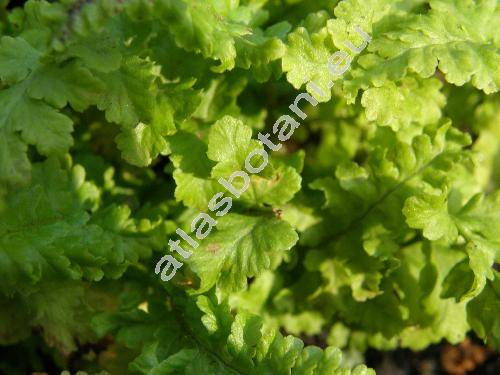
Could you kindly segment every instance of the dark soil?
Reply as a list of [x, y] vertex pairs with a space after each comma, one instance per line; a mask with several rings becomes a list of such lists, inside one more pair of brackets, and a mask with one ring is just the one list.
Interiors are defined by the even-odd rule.
[[431, 346], [425, 350], [420, 352], [416, 352], [402, 349], [389, 352], [382, 352], [374, 350], [369, 350], [366, 354], [366, 364], [375, 369], [378, 375], [500, 375], [500, 357], [499, 353], [484, 346], [482, 342], [474, 338], [471, 338], [458, 345], [452, 345], [445, 343]]

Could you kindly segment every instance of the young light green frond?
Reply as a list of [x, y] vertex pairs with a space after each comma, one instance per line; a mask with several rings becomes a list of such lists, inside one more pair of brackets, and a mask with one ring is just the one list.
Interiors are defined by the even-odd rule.
[[266, 270], [273, 270], [281, 263], [286, 253], [297, 241], [297, 235], [288, 223], [273, 218], [255, 217], [233, 214], [228, 214], [224, 218], [218, 219], [217, 230], [208, 237], [194, 253], [189, 262], [190, 267], [200, 279], [200, 288], [198, 292], [205, 292], [217, 284], [222, 290], [227, 291], [239, 290], [246, 286], [248, 277], [254, 277]]
[[430, 2], [431, 10], [426, 14], [409, 17], [392, 28], [382, 26], [382, 32], [370, 43], [369, 50], [373, 53], [359, 58], [361, 68], [353, 72], [353, 78], [345, 83], [344, 87], [350, 98], [355, 98], [358, 90], [381, 85], [390, 80], [398, 80], [413, 72], [425, 78], [435, 75], [436, 69], [442, 72], [446, 80], [455, 85], [461, 86], [468, 82], [488, 94], [497, 92], [500, 84], [500, 77], [498, 72], [500, 39], [496, 30], [485, 25], [499, 23], [500, 8], [497, 2], [493, 0], [474, 2], [466, 0], [451, 2], [435, 0]]

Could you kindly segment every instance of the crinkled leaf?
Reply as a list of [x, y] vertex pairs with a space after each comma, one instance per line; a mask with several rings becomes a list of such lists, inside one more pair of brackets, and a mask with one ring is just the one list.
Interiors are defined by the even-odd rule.
[[274, 269], [280, 264], [285, 254], [297, 241], [297, 235], [288, 223], [272, 218], [247, 216], [236, 214], [228, 214], [218, 220], [217, 230], [210, 234], [189, 260], [190, 268], [199, 276], [201, 283], [198, 293], [206, 291], [216, 284], [227, 290], [234, 290], [243, 288], [247, 282], [247, 277], [257, 276], [265, 270]]

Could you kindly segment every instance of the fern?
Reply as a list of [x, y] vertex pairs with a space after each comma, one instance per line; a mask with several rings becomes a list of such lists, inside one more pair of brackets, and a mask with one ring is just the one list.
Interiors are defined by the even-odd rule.
[[[118, 374], [373, 374], [373, 370], [342, 356], [342, 351], [362, 353], [368, 348], [420, 350], [443, 340], [457, 344], [472, 330], [494, 349], [500, 345], [498, 268], [500, 241], [499, 31], [500, 7], [496, 0], [325, 1], [227, 0], [76, 0], [58, 1], [28, 0], [21, 7], [2, 1], [0, 17], [0, 296], [0, 344], [13, 351], [31, 353], [26, 361], [0, 359], [0, 370], [13, 374], [46, 371], [47, 360], [60, 370]], [[278, 145], [273, 127], [283, 114], [293, 116], [294, 135], [268, 155], [268, 166], [249, 177], [248, 189], [238, 196], [225, 190], [219, 181], [244, 168], [248, 152], [265, 150], [264, 137]], [[218, 222], [206, 238], [197, 237], [197, 247], [182, 240], [186, 257], [170, 250], [169, 241], [179, 239], [177, 228], [191, 234], [193, 220], [202, 212]], [[175, 277], [165, 283], [154, 273], [157, 261], [168, 254], [179, 263]], [[351, 54], [349, 69], [334, 78], [328, 66], [330, 56], [337, 51]], [[289, 109], [301, 92], [309, 92], [319, 102], [302, 107], [304, 117]], [[229, 201], [227, 214], [216, 216], [210, 208], [213, 196], [220, 192]], [[304, 345], [312, 336], [318, 338], [320, 347]]]

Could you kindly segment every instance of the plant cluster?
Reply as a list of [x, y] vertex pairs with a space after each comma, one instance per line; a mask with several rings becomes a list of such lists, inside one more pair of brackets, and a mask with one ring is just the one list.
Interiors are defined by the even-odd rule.
[[[400, 347], [418, 350], [440, 341], [461, 342], [470, 330], [497, 349], [500, 345], [500, 283], [497, 264], [500, 258], [500, 7], [497, 0], [139, 0], [30, 0], [17, 8], [3, 0], [0, 9], [0, 345], [7, 356], [0, 356], [0, 371], [15, 375], [45, 369], [47, 358], [59, 369], [118, 374], [374, 374], [355, 356], [370, 347], [385, 350]], [[250, 175], [249, 188], [232, 200], [231, 212], [218, 219], [217, 227], [196, 247], [172, 280], [163, 283], [154, 272], [156, 262], [168, 252], [168, 238], [176, 238], [177, 227], [189, 232], [192, 221], [222, 189], [217, 181], [243, 169], [250, 147], [262, 147], [251, 135], [272, 130], [275, 122], [311, 80], [325, 94], [318, 105], [306, 108], [307, 117], [259, 173]], [[365, 41], [352, 26], [356, 25], [373, 39], [345, 74], [332, 85], [327, 60], [336, 51], [349, 52], [346, 42], [359, 46]]]

